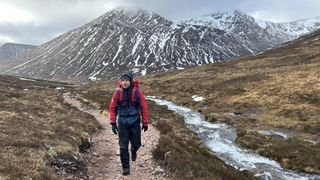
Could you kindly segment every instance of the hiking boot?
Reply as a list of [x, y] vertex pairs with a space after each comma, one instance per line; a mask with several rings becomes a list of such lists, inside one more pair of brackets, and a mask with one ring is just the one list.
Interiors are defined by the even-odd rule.
[[123, 168], [123, 173], [121, 173], [125, 176], [129, 175], [130, 173], [130, 168]]
[[132, 152], [131, 155], [131, 159], [132, 161], [136, 161], [137, 157], [137, 153], [136, 152]]

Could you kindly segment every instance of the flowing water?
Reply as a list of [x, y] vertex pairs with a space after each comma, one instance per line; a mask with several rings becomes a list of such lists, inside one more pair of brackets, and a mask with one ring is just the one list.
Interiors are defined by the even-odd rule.
[[146, 98], [155, 102], [160, 105], [165, 105], [171, 110], [175, 112], [184, 117], [184, 121], [189, 129], [198, 134], [199, 137], [203, 142], [212, 152], [226, 163], [240, 170], [247, 170], [255, 174], [259, 179], [270, 180], [274, 179], [303, 180], [320, 180], [320, 176], [318, 175], [302, 173], [299, 173], [282, 168], [280, 164], [275, 161], [269, 159], [253, 152], [240, 147], [235, 143], [236, 136], [236, 130], [232, 127], [226, 124], [222, 123], [213, 123], [207, 122], [202, 114], [186, 107], [178, 106], [171, 102], [163, 100], [158, 99], [154, 97], [149, 96]]

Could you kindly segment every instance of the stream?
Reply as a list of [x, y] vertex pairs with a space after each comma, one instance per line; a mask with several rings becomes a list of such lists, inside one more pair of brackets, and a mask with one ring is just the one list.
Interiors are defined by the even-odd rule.
[[232, 127], [226, 124], [222, 123], [211, 123], [205, 120], [204, 116], [200, 113], [191, 109], [182, 106], [178, 106], [171, 102], [165, 100], [161, 100], [152, 96], [148, 96], [147, 99], [153, 101], [159, 105], [165, 105], [171, 110], [175, 112], [184, 117], [184, 121], [189, 129], [198, 134], [199, 137], [203, 142], [215, 155], [221, 159], [226, 163], [240, 170], [240, 171], [247, 170], [251, 172], [258, 178], [264, 180], [282, 179], [287, 180], [320, 180], [320, 176], [314, 174], [300, 173], [284, 169], [279, 163], [275, 161], [257, 154], [252, 151], [242, 148], [235, 143], [237, 137], [236, 130]]

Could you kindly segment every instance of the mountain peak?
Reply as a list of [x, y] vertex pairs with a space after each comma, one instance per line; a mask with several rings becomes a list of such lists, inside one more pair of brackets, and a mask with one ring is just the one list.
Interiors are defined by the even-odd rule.
[[237, 9], [236, 9], [231, 12], [235, 15], [248, 16], [246, 13]]
[[235, 10], [223, 12], [211, 13], [206, 15], [200, 16], [203, 17], [211, 17], [215, 18], [230, 17], [228, 18], [233, 17], [241, 17], [248, 18], [252, 17], [248, 15], [244, 12], [237, 9], [235, 9]]
[[167, 24], [171, 24], [172, 22], [167, 20], [159, 15], [149, 10], [144, 9], [140, 8], [120, 7], [118, 7], [107, 12], [102, 16], [104, 20], [105, 19], [113, 18], [125, 24], [137, 24], [135, 23], [141, 24], [145, 23], [146, 24], [151, 24], [149, 23], [156, 24], [163, 24], [163, 23]]
[[252, 25], [254, 22], [254, 18], [239, 10], [235, 9], [236, 10], [220, 13], [214, 13], [191, 19], [182, 21], [184, 23], [189, 24], [200, 25], [209, 26], [218, 29], [223, 30], [228, 32], [232, 30], [237, 26], [243, 24], [248, 24]]
[[105, 15], [109, 15], [124, 16], [130, 17], [135, 16], [144, 16], [157, 17], [161, 17], [161, 16], [149, 10], [141, 8], [135, 8], [123, 7], [120, 7], [113, 9], [107, 12]]
[[147, 11], [147, 10], [139, 8], [135, 8], [125, 7], [120, 6], [120, 7], [115, 8], [107, 12], [106, 14], [124, 15], [129, 15], [127, 14], [135, 15], [145, 11]]

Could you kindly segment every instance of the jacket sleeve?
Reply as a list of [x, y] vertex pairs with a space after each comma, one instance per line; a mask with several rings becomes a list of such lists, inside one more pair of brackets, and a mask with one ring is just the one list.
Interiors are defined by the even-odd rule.
[[147, 126], [148, 124], [148, 109], [147, 102], [144, 95], [142, 91], [139, 91], [139, 92], [138, 96], [139, 94], [140, 105], [140, 109], [143, 121], [143, 125]]
[[116, 123], [116, 118], [118, 110], [117, 99], [117, 91], [115, 92], [114, 93], [109, 106], [110, 124], [115, 123]]

